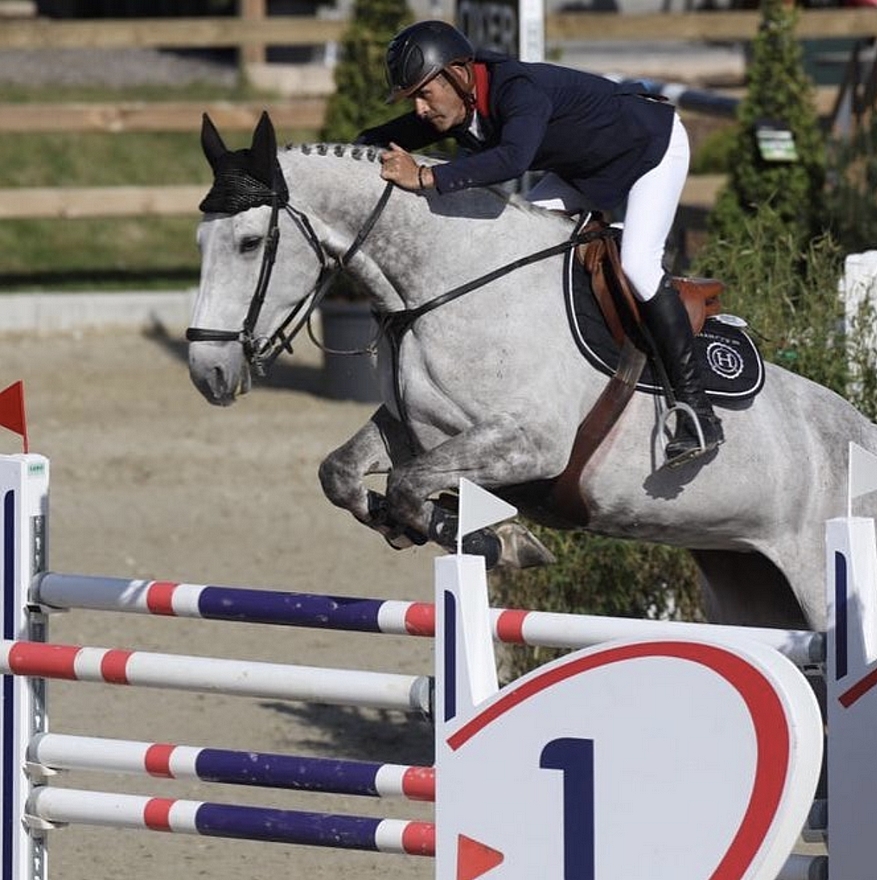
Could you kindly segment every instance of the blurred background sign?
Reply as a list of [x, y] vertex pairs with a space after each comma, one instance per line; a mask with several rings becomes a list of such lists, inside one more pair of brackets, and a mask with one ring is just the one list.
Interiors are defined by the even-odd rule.
[[458, 0], [455, 17], [457, 26], [477, 48], [494, 51], [520, 58], [525, 61], [544, 61], [544, 0]]

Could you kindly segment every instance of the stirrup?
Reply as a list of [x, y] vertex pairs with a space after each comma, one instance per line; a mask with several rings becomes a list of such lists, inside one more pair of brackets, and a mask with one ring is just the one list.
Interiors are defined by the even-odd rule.
[[[691, 405], [678, 401], [671, 406], [664, 406], [659, 416], [659, 428], [658, 435], [661, 445], [661, 452], [664, 460], [661, 468], [666, 467], [670, 469], [674, 469], [710, 451], [720, 445], [721, 440], [713, 446], [707, 446], [700, 418]], [[698, 445], [668, 460], [666, 453], [667, 447], [674, 437], [670, 436], [668, 421], [672, 415], [676, 415], [678, 419], [684, 416], [688, 416], [695, 429]]]

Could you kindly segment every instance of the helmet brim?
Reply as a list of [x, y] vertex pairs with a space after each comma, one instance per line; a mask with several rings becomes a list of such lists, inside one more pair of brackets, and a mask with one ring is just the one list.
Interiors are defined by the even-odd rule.
[[433, 79], [439, 75], [442, 71], [438, 71], [428, 75], [413, 85], [404, 88], [400, 87], [393, 87], [387, 95], [385, 103], [391, 105], [412, 97], [417, 91]]

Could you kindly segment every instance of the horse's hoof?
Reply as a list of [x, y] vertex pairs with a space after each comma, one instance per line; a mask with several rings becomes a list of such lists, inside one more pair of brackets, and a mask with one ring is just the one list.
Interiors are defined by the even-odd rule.
[[392, 529], [384, 532], [384, 537], [388, 544], [394, 549], [399, 550], [408, 549], [415, 546], [422, 546], [428, 542], [427, 537], [412, 529], [406, 527], [402, 529]]
[[391, 534], [384, 534], [384, 539], [389, 546], [395, 550], [405, 550], [415, 546], [415, 542], [411, 540], [408, 536], [403, 533], [393, 533]]
[[494, 531], [501, 543], [501, 550], [498, 567], [521, 569], [552, 564], [557, 559], [540, 540], [521, 524], [514, 522], [508, 522], [495, 527]]

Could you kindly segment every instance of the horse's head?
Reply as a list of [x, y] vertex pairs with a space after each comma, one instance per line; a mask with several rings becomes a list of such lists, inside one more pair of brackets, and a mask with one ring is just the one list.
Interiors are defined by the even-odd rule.
[[[203, 150], [214, 174], [214, 184], [200, 206], [204, 216], [197, 233], [202, 258], [200, 286], [188, 332], [191, 381], [211, 403], [229, 405], [240, 391], [248, 391], [251, 365], [259, 367], [276, 343], [278, 331], [296, 307], [315, 289], [324, 261], [322, 249], [309, 226], [288, 204], [288, 188], [278, 161], [275, 132], [269, 117], [264, 112], [254, 132], [250, 148], [229, 151], [210, 119], [204, 115], [201, 136]], [[290, 219], [294, 222], [281, 257], [276, 254], [280, 230]], [[296, 265], [297, 272], [273, 271], [275, 259]]]

